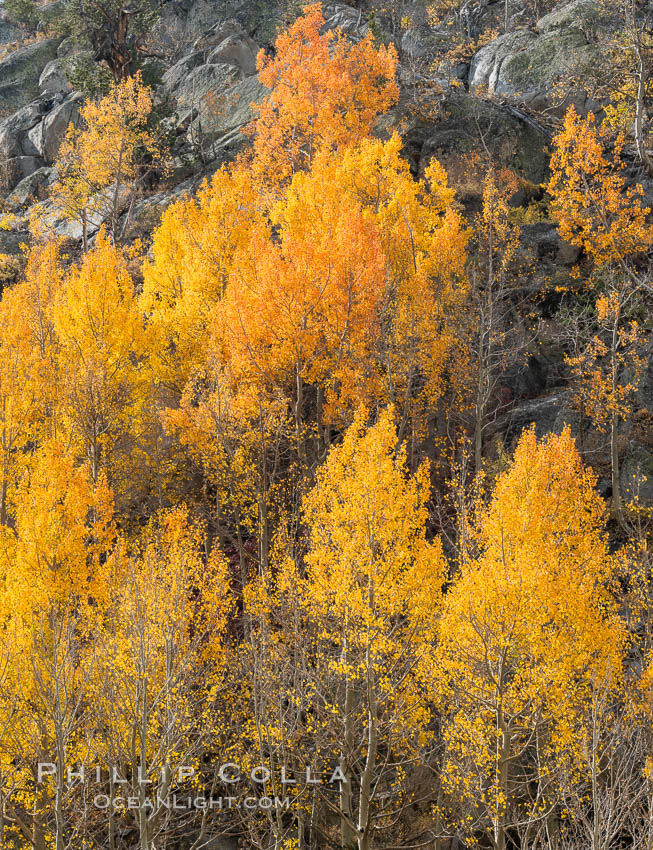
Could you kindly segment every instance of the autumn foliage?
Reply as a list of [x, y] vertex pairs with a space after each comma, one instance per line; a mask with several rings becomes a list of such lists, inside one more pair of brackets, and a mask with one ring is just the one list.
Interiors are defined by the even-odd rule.
[[322, 31], [325, 21], [320, 4], [306, 6], [304, 13], [289, 30], [277, 37], [275, 58], [267, 60], [262, 50], [257, 58], [260, 80], [271, 89], [271, 96], [257, 107], [258, 116], [252, 128], [256, 173], [279, 182], [312, 165], [315, 154], [321, 150], [331, 151], [359, 142], [369, 135], [377, 116], [388, 109], [399, 97], [395, 78], [397, 55], [393, 47], [375, 47], [371, 35], [358, 44], [352, 45], [344, 34], [332, 30]]
[[[164, 211], [147, 255], [139, 244], [124, 248], [118, 195], [136, 191], [146, 161], [160, 154], [148, 124], [152, 97], [139, 78], [125, 78], [103, 99], [86, 105], [62, 149], [54, 201], [83, 228], [84, 250], [74, 258], [37, 226], [22, 277], [0, 299], [0, 846], [40, 850], [205, 847], [227, 836], [259, 849], [450, 847], [454, 840], [492, 849], [651, 847], [651, 579], [647, 516], [613, 500], [610, 513], [568, 427], [543, 436], [511, 422], [512, 441], [498, 442], [499, 387], [513, 342], [506, 323], [517, 313], [519, 236], [499, 173], [487, 172], [476, 218], [465, 217], [442, 165], [433, 158], [416, 177], [402, 153], [402, 137], [375, 135], [375, 120], [397, 101], [396, 52], [368, 37], [356, 43], [325, 25], [322, 7], [310, 4], [258, 65], [270, 95], [256, 107], [249, 149]], [[641, 283], [636, 258], [651, 245], [648, 212], [607, 153], [601, 129], [570, 111], [555, 142], [549, 190], [561, 235], [586, 252], [588, 301], [595, 313], [590, 340], [567, 357], [574, 406], [611, 437], [613, 482], [619, 487], [619, 439], [641, 369], [641, 320], [629, 312]], [[71, 781], [66, 770], [101, 765], [99, 779]], [[173, 797], [205, 804], [166, 805]]]

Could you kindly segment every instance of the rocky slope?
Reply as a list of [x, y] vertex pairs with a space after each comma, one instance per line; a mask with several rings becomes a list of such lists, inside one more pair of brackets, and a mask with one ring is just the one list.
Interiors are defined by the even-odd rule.
[[[521, 230], [520, 260], [529, 271], [527, 282], [545, 328], [544, 338], [521, 366], [505, 376], [504, 389], [511, 402], [497, 409], [494, 435], [508, 444], [532, 421], [541, 434], [573, 422], [559, 344], [555, 331], [555, 298], [540, 297], [549, 285], [568, 281], [570, 269], [581, 259], [577, 250], [560, 239], [554, 222], [548, 220], [541, 185], [547, 178], [550, 141], [557, 121], [571, 102], [579, 113], [600, 112], [603, 105], [572, 81], [595, 61], [598, 48], [592, 36], [594, 0], [573, 0], [550, 7], [532, 25], [521, 24], [518, 9], [512, 17], [512, 31], [489, 39], [470, 54], [445, 61], [448, 34], [441, 24], [430, 26], [422, 5], [404, 5], [401, 18], [414, 22], [399, 36], [401, 103], [379, 121], [380, 135], [397, 130], [403, 135], [405, 154], [417, 175], [434, 155], [445, 165], [462, 205], [472, 213], [479, 206], [482, 165], [488, 159], [515, 172], [520, 182], [512, 201]], [[261, 47], [269, 49], [278, 23], [287, 11], [263, 0], [169, 0], [151, 34], [151, 58], [146, 61], [147, 72], [157, 81], [157, 105], [171, 143], [173, 172], [130, 211], [134, 235], [148, 237], [166, 205], [185, 192], [191, 192], [223, 162], [229, 160], [248, 142], [242, 131], [253, 115], [249, 104], [264, 97], [266, 90], [256, 76], [256, 56]], [[63, 36], [29, 40], [5, 17], [0, 18], [0, 124], [0, 176], [4, 210], [13, 214], [10, 229], [0, 230], [0, 253], [18, 255], [28, 236], [28, 219], [36, 204], [54, 231], [75, 241], [81, 237], [78, 227], [57, 219], [48, 204], [48, 188], [56, 177], [53, 166], [68, 124], [78, 119], [82, 94], [73, 90], [66, 76], [66, 60], [80, 48]], [[647, 476], [641, 492], [653, 500], [653, 441], [647, 411], [653, 410], [653, 369], [650, 365], [639, 391], [637, 410], [628, 427], [622, 453], [622, 483], [626, 490], [639, 469]], [[353, 40], [365, 36], [370, 26], [383, 26], [368, 8], [331, 4], [324, 6], [329, 27], [341, 27]], [[479, 3], [478, 32], [486, 31], [501, 20], [505, 3]], [[605, 446], [597, 436], [597, 469], [602, 469]], [[653, 183], [635, 172], [653, 202]]]

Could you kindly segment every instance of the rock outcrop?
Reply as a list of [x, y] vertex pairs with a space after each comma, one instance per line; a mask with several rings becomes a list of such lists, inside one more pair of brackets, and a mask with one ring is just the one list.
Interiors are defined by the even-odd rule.
[[586, 23], [592, 16], [595, 0], [573, 0], [559, 7], [538, 21], [536, 31], [519, 30], [501, 35], [479, 50], [472, 59], [469, 71], [469, 86], [472, 91], [486, 90], [492, 94], [509, 97], [524, 103], [534, 110], [548, 110], [560, 116], [573, 103], [579, 113], [584, 114], [590, 110], [597, 111], [601, 105], [588, 98], [579, 85], [569, 85], [570, 79], [582, 77], [582, 70], [595, 62], [598, 48], [588, 39]]
[[0, 62], [0, 115], [20, 108], [26, 103], [40, 95], [39, 81], [44, 70], [50, 61], [56, 58], [59, 39], [51, 38], [39, 40], [16, 49]]

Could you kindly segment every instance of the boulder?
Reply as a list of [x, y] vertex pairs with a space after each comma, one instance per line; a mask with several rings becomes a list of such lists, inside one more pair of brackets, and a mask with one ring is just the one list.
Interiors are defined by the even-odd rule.
[[536, 28], [541, 33], [548, 33], [566, 29], [570, 27], [575, 27], [584, 31], [590, 31], [599, 13], [596, 0], [571, 0], [571, 2], [564, 2], [559, 4], [550, 12], [537, 21]]
[[69, 92], [71, 88], [64, 70], [61, 59], [57, 58], [50, 61], [43, 70], [39, 79], [39, 88], [42, 93]]
[[9, 44], [19, 40], [24, 34], [23, 30], [18, 25], [13, 23], [5, 14], [0, 12], [0, 45]]
[[256, 62], [259, 48], [255, 41], [247, 36], [241, 37], [230, 35], [211, 51], [207, 59], [209, 64], [226, 63], [239, 67], [245, 76], [256, 74]]
[[25, 155], [39, 155], [27, 139], [26, 133], [40, 122], [47, 106], [43, 98], [28, 104], [0, 122], [0, 155], [10, 158]]
[[254, 117], [253, 104], [261, 101], [269, 94], [269, 90], [254, 76], [237, 82], [224, 92], [221, 99], [217, 100], [215, 109], [205, 108], [198, 117], [194, 119], [189, 128], [189, 136], [194, 139], [199, 136], [205, 140], [213, 140], [239, 129], [250, 122]]
[[206, 54], [206, 50], [198, 50], [184, 57], [177, 62], [164, 73], [162, 77], [162, 84], [167, 93], [174, 93], [177, 88], [188, 76], [190, 72], [201, 65], [205, 64]]
[[623, 497], [625, 501], [632, 501], [637, 499], [641, 505], [653, 506], [653, 455], [649, 449], [635, 441], [630, 441], [627, 446], [626, 453], [622, 462], [620, 472], [620, 484]]
[[[194, 0], [183, 2], [173, 0], [163, 4], [161, 13], [152, 30], [150, 41], [153, 52], [165, 56], [170, 60], [175, 61], [183, 57], [195, 42], [202, 39], [216, 25], [216, 20], [225, 10], [224, 5], [219, 6], [214, 0]], [[201, 46], [216, 45], [221, 39], [209, 40]]]
[[55, 58], [59, 39], [43, 39], [17, 49], [0, 62], [0, 112], [17, 109], [39, 96], [39, 80], [46, 65]]
[[504, 67], [505, 63], [531, 47], [539, 37], [530, 30], [504, 33], [480, 49], [472, 58], [469, 74], [469, 82], [471, 90], [482, 87], [498, 94], [509, 93], [513, 92]]
[[429, 50], [428, 44], [423, 31], [418, 28], [410, 28], [403, 34], [401, 42], [401, 50], [407, 56], [413, 59], [417, 59], [422, 58], [428, 54]]
[[32, 156], [16, 156], [6, 160], [3, 167], [3, 180], [5, 189], [13, 189], [23, 178], [28, 177], [34, 173], [42, 164], [40, 158]]
[[524, 402], [516, 406], [508, 413], [497, 420], [495, 427], [491, 429], [492, 434], [502, 433], [506, 444], [511, 447], [515, 446], [523, 432], [534, 425], [536, 434], [540, 438], [551, 432], [560, 433], [564, 425], [566, 417], [562, 412], [568, 408], [568, 392], [562, 391], [531, 401]]
[[559, 234], [556, 225], [551, 222], [537, 222], [533, 224], [523, 225], [520, 229], [520, 243], [530, 251], [533, 259], [539, 262], [549, 260], [557, 265], [570, 266], [575, 264], [580, 258], [581, 250], [562, 239]]
[[325, 22], [324, 30], [329, 30], [340, 28], [351, 40], [358, 41], [366, 37], [369, 32], [369, 27], [366, 17], [366, 13], [361, 9], [356, 9], [348, 5], [339, 3], [332, 3], [324, 6], [323, 11]]
[[201, 120], [210, 120], [214, 115], [221, 114], [227, 107], [227, 99], [230, 95], [233, 88], [242, 78], [242, 73], [236, 66], [223, 63], [201, 65], [190, 72], [176, 87], [173, 93], [177, 103], [177, 112], [182, 123], [197, 115]]
[[23, 246], [27, 244], [29, 240], [29, 231], [23, 230], [9, 231], [0, 229], [0, 254], [17, 255], [21, 254]]
[[30, 130], [27, 136], [39, 155], [52, 163], [57, 157], [60, 146], [65, 136], [70, 123], [75, 123], [78, 118], [81, 99], [80, 94], [74, 94], [57, 106], [37, 125]]
[[564, 100], [554, 93], [555, 84], [568, 78], [573, 73], [580, 77], [582, 68], [590, 66], [597, 57], [597, 48], [589, 43], [583, 31], [572, 24], [559, 28], [551, 28], [540, 34], [525, 30], [503, 34], [479, 50], [474, 56], [470, 65], [469, 80], [470, 90], [485, 89], [494, 94], [518, 100], [537, 110], [550, 109], [558, 114], [563, 114], [572, 102], [581, 114], [600, 110], [600, 105], [588, 99], [586, 93], [576, 89], [569, 92]]
[[[441, 104], [441, 118], [436, 121], [421, 121], [406, 129], [404, 135], [406, 156], [413, 162], [415, 172], [421, 175], [432, 157], [437, 158], [448, 172], [451, 185], [458, 190], [463, 200], [477, 201], [482, 193], [483, 168], [474, 171], [479, 149], [484, 142], [498, 167], [505, 166], [516, 172], [528, 182], [537, 185], [546, 179], [548, 171], [548, 156], [546, 150], [549, 139], [547, 132], [528, 117], [520, 114], [518, 110], [487, 102], [466, 93], [450, 92]], [[406, 122], [405, 111], [392, 112], [394, 124]], [[393, 128], [384, 115], [383, 133], [390, 132]]]
[[197, 38], [193, 44], [193, 49], [196, 50], [210, 48], [220, 45], [227, 37], [244, 38], [246, 34], [241, 24], [235, 18], [229, 18], [219, 21]]
[[13, 207], [20, 207], [37, 200], [37, 194], [40, 187], [47, 188], [56, 180], [56, 170], [48, 167], [41, 167], [32, 174], [27, 177], [23, 178], [13, 190], [6, 201]]
[[[81, 242], [83, 234], [81, 222], [76, 221], [65, 218], [49, 199], [33, 205], [30, 209], [34, 211], [43, 227], [50, 233], [65, 239]], [[90, 222], [87, 229], [88, 236], [94, 235], [100, 228], [94, 224]]]

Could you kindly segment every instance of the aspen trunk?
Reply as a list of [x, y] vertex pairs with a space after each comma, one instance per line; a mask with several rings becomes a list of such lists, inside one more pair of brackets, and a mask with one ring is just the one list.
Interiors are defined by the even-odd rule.
[[[340, 809], [342, 813], [341, 824], [341, 845], [344, 850], [353, 850], [356, 846], [356, 837], [351, 826], [353, 811], [353, 801], [352, 776], [349, 764], [349, 759], [353, 746], [352, 716], [354, 704], [353, 687], [348, 674], [345, 684], [344, 717], [344, 738], [340, 756], [339, 765], [341, 771], [347, 782], [340, 782]], [[347, 638], [345, 633], [342, 653], [342, 660], [346, 665], [347, 659]], [[347, 627], [345, 622], [345, 632]]]

